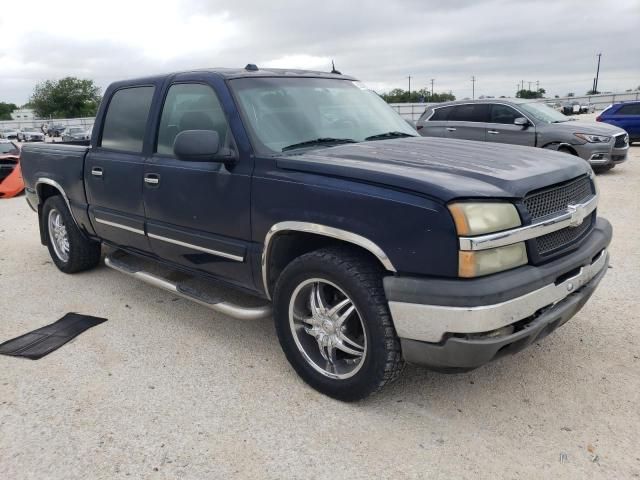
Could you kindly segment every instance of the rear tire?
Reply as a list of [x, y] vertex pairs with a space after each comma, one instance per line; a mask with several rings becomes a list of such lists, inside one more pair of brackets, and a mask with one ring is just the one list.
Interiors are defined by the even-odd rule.
[[304, 381], [320, 392], [341, 401], [356, 401], [378, 391], [388, 383], [396, 379], [404, 366], [400, 344], [392, 322], [382, 284], [382, 268], [359, 251], [341, 247], [321, 249], [304, 255], [291, 262], [280, 275], [274, 291], [274, 315], [277, 334], [283, 350], [289, 362]]
[[52, 259], [57, 268], [65, 273], [74, 273], [94, 268], [100, 262], [101, 252], [101, 244], [86, 238], [76, 225], [62, 196], [52, 196], [45, 201], [42, 211], [42, 228], [44, 229], [47, 246]]

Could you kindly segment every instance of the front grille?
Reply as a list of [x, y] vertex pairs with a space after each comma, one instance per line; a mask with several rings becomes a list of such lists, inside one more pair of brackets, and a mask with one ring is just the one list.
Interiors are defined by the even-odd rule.
[[592, 183], [589, 177], [583, 176], [565, 183], [557, 185], [534, 192], [525, 197], [524, 203], [532, 219], [533, 220], [552, 215], [566, 212], [568, 204], [573, 204], [584, 203], [584, 201], [594, 194]]
[[[530, 193], [524, 198], [524, 203], [531, 217], [532, 222], [548, 217], [556, 216], [566, 213], [568, 205], [584, 203], [595, 194], [591, 179], [586, 175], [573, 180]], [[588, 234], [592, 227], [595, 213], [588, 217], [579, 225], [575, 227], [568, 227], [536, 238], [531, 241], [531, 245], [536, 251], [538, 258], [548, 258]]]
[[536, 245], [539, 256], [545, 256], [581, 238], [591, 227], [593, 220], [593, 214], [585, 219], [582, 223], [576, 227], [569, 227], [544, 235], [533, 240]]
[[626, 147], [628, 143], [628, 139], [627, 134], [622, 134], [615, 137], [614, 136], [615, 140], [614, 148], [622, 148]]

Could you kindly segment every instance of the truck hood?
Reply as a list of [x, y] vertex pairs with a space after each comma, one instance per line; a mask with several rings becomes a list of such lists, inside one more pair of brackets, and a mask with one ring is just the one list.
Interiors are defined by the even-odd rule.
[[327, 175], [383, 185], [419, 193], [446, 202], [459, 198], [521, 198], [530, 191], [571, 179], [590, 172], [590, 168], [584, 160], [567, 154], [544, 149], [502, 144], [428, 137], [414, 137], [389, 140], [364, 142], [314, 150], [277, 158], [278, 168]]
[[[542, 131], [547, 130], [555, 132], [561, 132], [570, 135], [574, 133], [583, 133], [597, 135], [604, 135], [611, 136], [626, 133], [623, 129], [606, 123], [602, 123], [578, 121], [568, 121], [559, 123], [547, 124], [542, 125], [536, 128]], [[576, 143], [580, 143], [578, 138], [574, 137]]]

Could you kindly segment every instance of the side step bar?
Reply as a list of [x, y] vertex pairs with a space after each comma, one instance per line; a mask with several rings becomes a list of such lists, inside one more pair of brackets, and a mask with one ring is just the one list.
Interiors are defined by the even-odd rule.
[[197, 303], [218, 312], [237, 319], [246, 320], [255, 320], [270, 317], [272, 314], [272, 309], [270, 305], [254, 307], [243, 307], [214, 298], [207, 295], [198, 295], [198, 292], [191, 288], [186, 287], [182, 287], [179, 283], [175, 283], [156, 275], [136, 268], [110, 255], [105, 256], [105, 265], [113, 269], [143, 281], [144, 282], [172, 293], [186, 299]]

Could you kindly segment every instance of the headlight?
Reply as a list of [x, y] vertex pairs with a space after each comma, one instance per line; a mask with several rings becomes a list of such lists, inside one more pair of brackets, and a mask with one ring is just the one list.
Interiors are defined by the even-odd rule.
[[450, 204], [448, 207], [453, 217], [456, 227], [458, 235], [462, 236], [477, 235], [496, 232], [520, 226], [521, 222], [518, 212], [513, 204], [505, 202], [462, 202]]
[[612, 137], [608, 136], [596, 135], [580, 133], [574, 133], [574, 135], [584, 141], [591, 143], [608, 143]]
[[[454, 220], [458, 236], [472, 236], [503, 231], [521, 226], [521, 220], [514, 204], [506, 202], [461, 202], [450, 204], [449, 208]], [[471, 251], [459, 250], [459, 276], [465, 278], [477, 277], [515, 268], [529, 262], [524, 241], [514, 244], [485, 250]]]
[[528, 263], [528, 259], [524, 242], [520, 242], [512, 245], [479, 251], [459, 251], [459, 276], [465, 278], [477, 277], [514, 268]]

